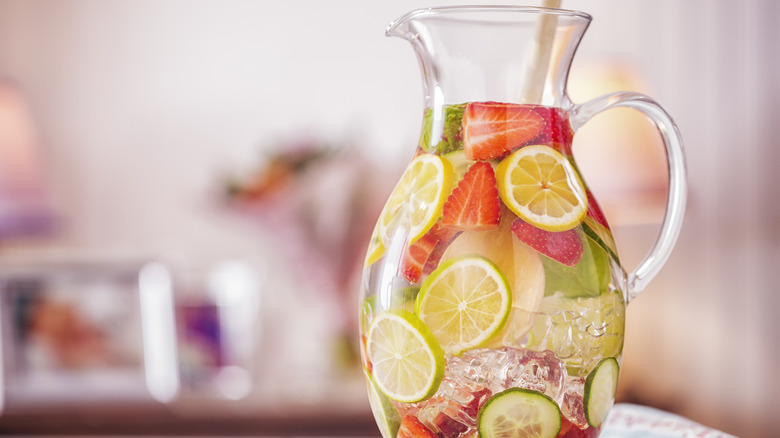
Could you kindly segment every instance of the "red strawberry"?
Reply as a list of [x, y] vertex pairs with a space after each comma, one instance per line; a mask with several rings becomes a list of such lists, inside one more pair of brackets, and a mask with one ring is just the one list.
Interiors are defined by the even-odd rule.
[[501, 211], [501, 207], [495, 174], [489, 162], [482, 161], [472, 165], [453, 191], [443, 206], [442, 226], [465, 231], [477, 231], [494, 229], [498, 228]]
[[402, 272], [405, 279], [411, 283], [417, 283], [420, 279], [422, 273], [429, 273], [433, 271], [437, 265], [446, 247], [459, 233], [457, 230], [450, 229], [443, 227], [436, 223], [428, 232], [408, 247], [404, 254], [402, 262]]
[[437, 438], [437, 436], [416, 417], [413, 415], [406, 415], [402, 421], [396, 436], [398, 438]]
[[508, 152], [525, 144], [539, 135], [543, 130], [545, 121], [541, 115], [534, 110], [535, 106], [492, 102], [474, 102], [467, 105], [462, 119], [463, 137], [463, 147], [467, 158], [471, 160], [488, 160], [502, 156]]
[[606, 228], [610, 229], [609, 225], [601, 208], [593, 196], [589, 189], [587, 191], [587, 196], [588, 206], [587, 215]]
[[438, 243], [428, 257], [423, 267], [422, 272], [423, 274], [427, 275], [434, 271], [438, 266], [440, 260], [449, 245], [460, 233], [460, 231], [442, 227]]
[[576, 425], [569, 421], [566, 417], [562, 415], [562, 426], [557, 438], [595, 438], [599, 433], [601, 429], [588, 426], [584, 429], [581, 429]]
[[540, 229], [518, 218], [512, 224], [511, 229], [520, 240], [545, 255], [565, 265], [573, 267], [580, 261], [583, 253], [583, 243], [577, 228], [570, 229], [562, 232], [552, 232]]
[[534, 111], [545, 120], [545, 129], [534, 139], [534, 143], [547, 145], [557, 150], [565, 155], [572, 155], [572, 143], [574, 134], [569, 121], [568, 113], [559, 108], [542, 106], [536, 106]]

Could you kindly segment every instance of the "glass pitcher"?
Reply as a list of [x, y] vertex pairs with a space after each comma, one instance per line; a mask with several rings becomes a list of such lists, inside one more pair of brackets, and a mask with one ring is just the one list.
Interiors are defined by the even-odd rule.
[[[680, 136], [670, 116], [649, 97], [629, 91], [609, 94], [579, 105], [571, 102], [565, 90], [571, 60], [591, 18], [583, 12], [543, 8], [482, 6], [423, 9], [408, 13], [390, 24], [386, 35], [402, 37], [413, 45], [422, 71], [424, 98], [421, 135], [412, 159], [386, 203], [376, 225], [366, 255], [360, 302], [361, 354], [372, 410], [383, 436], [495, 437], [597, 437], [614, 402], [621, 362], [626, 304], [639, 294], [665, 263], [677, 239], [684, 215], [686, 195], [684, 155]], [[621, 106], [634, 108], [646, 114], [656, 125], [664, 143], [669, 167], [669, 195], [664, 221], [655, 246], [633, 272], [628, 275], [619, 262], [610, 227], [580, 173], [571, 151], [573, 135], [598, 112]]]

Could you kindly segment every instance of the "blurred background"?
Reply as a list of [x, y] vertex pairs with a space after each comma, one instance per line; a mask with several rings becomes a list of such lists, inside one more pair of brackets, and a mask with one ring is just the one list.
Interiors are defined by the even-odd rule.
[[[413, 152], [419, 134], [422, 97], [417, 61], [408, 43], [384, 37], [385, 25], [409, 10], [451, 2], [280, 1], [144, 0], [0, 0], [0, 248], [2, 357], [0, 431], [11, 433], [174, 433], [375, 434], [355, 353], [358, 271], [375, 215]], [[653, 95], [673, 115], [686, 142], [690, 189], [686, 221], [677, 248], [661, 274], [629, 308], [619, 401], [658, 407], [741, 437], [780, 436], [776, 415], [780, 353], [775, 312], [780, 309], [775, 271], [780, 267], [779, 123], [780, 81], [780, 4], [772, 0], [656, 0], [563, 0], [563, 6], [595, 16], [574, 60], [568, 89], [577, 103], [610, 91], [631, 90]], [[630, 271], [653, 245], [663, 213], [667, 174], [657, 134], [643, 117], [627, 109], [596, 116], [575, 138], [575, 154], [615, 233], [624, 266]]]

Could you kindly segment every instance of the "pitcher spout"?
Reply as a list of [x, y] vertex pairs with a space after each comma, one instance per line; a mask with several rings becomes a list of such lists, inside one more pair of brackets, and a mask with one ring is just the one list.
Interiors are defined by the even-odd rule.
[[[414, 10], [391, 22], [386, 31], [387, 36], [403, 38], [412, 44], [421, 66], [427, 107], [471, 101], [479, 98], [505, 102], [528, 103], [562, 106], [566, 102], [565, 83], [572, 58], [581, 38], [591, 19], [589, 15], [581, 12], [546, 8], [509, 6], [457, 6]], [[530, 87], [538, 91], [530, 99], [523, 90]]]
[[386, 29], [385, 35], [389, 37], [398, 37], [409, 40], [413, 37], [413, 32], [410, 32], [410, 28], [409, 24], [414, 17], [430, 10], [431, 9], [420, 9], [411, 11], [391, 22]]

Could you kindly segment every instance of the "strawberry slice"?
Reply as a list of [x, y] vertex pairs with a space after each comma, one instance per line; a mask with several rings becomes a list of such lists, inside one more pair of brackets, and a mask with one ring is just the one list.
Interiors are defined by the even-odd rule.
[[610, 227], [603, 212], [601, 208], [593, 196], [590, 190], [586, 190], [588, 205], [587, 215], [592, 218], [597, 222], [602, 225], [609, 231]]
[[433, 271], [436, 267], [447, 246], [459, 233], [459, 231], [443, 227], [437, 222], [428, 232], [408, 247], [404, 254], [402, 262], [402, 272], [405, 279], [411, 283], [417, 283], [420, 279], [423, 273], [427, 274]]
[[481, 161], [472, 165], [450, 195], [443, 206], [442, 226], [464, 231], [476, 231], [489, 230], [498, 228], [501, 211], [501, 205], [494, 171], [489, 162]]
[[552, 232], [540, 229], [518, 218], [512, 224], [511, 229], [520, 240], [550, 258], [570, 267], [576, 266], [582, 258], [583, 250], [583, 241], [576, 227], [562, 232]]
[[396, 436], [398, 438], [437, 438], [437, 435], [435, 434], [427, 427], [414, 415], [406, 415], [401, 422], [399, 429]]
[[438, 243], [428, 257], [422, 269], [423, 275], [428, 275], [436, 269], [445, 251], [449, 245], [460, 233], [460, 231], [443, 227], [439, 239]]
[[462, 120], [463, 136], [463, 145], [466, 157], [471, 160], [488, 160], [499, 157], [537, 137], [543, 130], [545, 123], [544, 118], [535, 110], [536, 106], [491, 102], [475, 102], [467, 104]]
[[580, 429], [578, 426], [571, 422], [562, 414], [562, 424], [561, 429], [556, 438], [593, 438], [597, 437], [601, 429], [588, 426], [584, 429]]
[[545, 127], [533, 141], [534, 144], [543, 144], [551, 147], [568, 156], [572, 155], [572, 143], [574, 133], [569, 121], [568, 113], [559, 108], [543, 106], [535, 106], [535, 112], [545, 120]]

